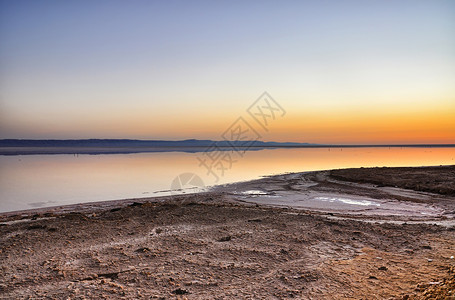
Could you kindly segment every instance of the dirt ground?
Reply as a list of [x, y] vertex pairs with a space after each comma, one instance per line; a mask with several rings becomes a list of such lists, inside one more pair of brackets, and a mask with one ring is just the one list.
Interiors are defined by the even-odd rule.
[[333, 177], [342, 180], [351, 181], [361, 183], [370, 183], [382, 186], [388, 186], [404, 188], [419, 191], [455, 196], [455, 166], [441, 166], [437, 167], [430, 167], [412, 168], [408, 167], [396, 168], [369, 168], [347, 169], [332, 170], [329, 174]]
[[[455, 299], [455, 225], [437, 225], [439, 220], [448, 221], [455, 211], [455, 200], [444, 188], [441, 194], [425, 194], [434, 206], [442, 198], [445, 213], [426, 222], [405, 216], [365, 218], [358, 215], [351, 218], [341, 214], [302, 209], [273, 207], [238, 200], [225, 190], [184, 196], [141, 199], [63, 208], [46, 209], [0, 215], [0, 299]], [[382, 185], [410, 188], [405, 178], [411, 178], [424, 168], [388, 169], [373, 169], [332, 170], [327, 178], [327, 171], [301, 174], [301, 180], [314, 182], [310, 188], [314, 190], [336, 188], [339, 193], [351, 195], [357, 190], [360, 195], [368, 193], [377, 198], [383, 197]], [[427, 178], [434, 178], [425, 189], [438, 192], [441, 188], [440, 180], [446, 180], [442, 187], [453, 186], [453, 167], [428, 169]], [[347, 182], [345, 186], [325, 180], [331, 176], [359, 184], [360, 178], [369, 184], [365, 189]], [[379, 186], [376, 195], [371, 185], [372, 181]], [[403, 176], [387, 176], [386, 171], [396, 174]]]

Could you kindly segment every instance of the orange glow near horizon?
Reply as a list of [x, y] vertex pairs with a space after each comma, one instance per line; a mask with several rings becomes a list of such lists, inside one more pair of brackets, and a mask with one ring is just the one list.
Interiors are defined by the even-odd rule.
[[[341, 107], [288, 110], [286, 115], [273, 121], [265, 133], [245, 111], [198, 111], [168, 110], [166, 116], [152, 110], [112, 110], [103, 114], [95, 111], [86, 115], [75, 114], [70, 117], [47, 118], [43, 116], [34, 123], [32, 116], [24, 115], [20, 126], [15, 128], [20, 132], [29, 132], [21, 138], [67, 138], [71, 139], [88, 138], [121, 138], [178, 140], [191, 138], [221, 140], [221, 134], [241, 115], [261, 134], [264, 141], [323, 143], [333, 144], [455, 144], [455, 104], [429, 108], [423, 107], [411, 107], [407, 110], [387, 107], [380, 109], [376, 103], [370, 108], [366, 107], [353, 109]], [[281, 101], [288, 105], [287, 101]]]
[[300, 141], [315, 143], [354, 144], [409, 144], [418, 143], [451, 144], [455, 143], [455, 106], [449, 108], [429, 109], [410, 112], [387, 111], [341, 112], [330, 111], [310, 114], [306, 113], [302, 117], [290, 114], [287, 119], [271, 130], [271, 136], [279, 137], [283, 140], [291, 140], [301, 132]]

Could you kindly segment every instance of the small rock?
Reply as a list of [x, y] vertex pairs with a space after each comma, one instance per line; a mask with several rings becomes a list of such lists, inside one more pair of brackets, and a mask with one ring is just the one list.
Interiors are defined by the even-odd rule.
[[262, 220], [260, 219], [249, 219], [248, 222], [262, 222]]
[[385, 271], [389, 270], [388, 269], [387, 267], [383, 266], [382, 266], [378, 268], [378, 270]]
[[368, 280], [369, 279], [378, 280], [378, 278], [374, 276], [369, 276]]
[[223, 237], [218, 240], [220, 242], [224, 242], [229, 241], [233, 238], [230, 236], [227, 236]]
[[139, 253], [150, 252], [150, 249], [146, 247], [141, 247], [143, 248], [136, 249], [135, 252]]
[[182, 295], [190, 293], [186, 290], [179, 288], [173, 291], [173, 293], [177, 295]]
[[289, 251], [285, 250], [286, 249], [281, 249], [280, 252], [280, 254], [286, 254], [284, 255], [289, 254]]

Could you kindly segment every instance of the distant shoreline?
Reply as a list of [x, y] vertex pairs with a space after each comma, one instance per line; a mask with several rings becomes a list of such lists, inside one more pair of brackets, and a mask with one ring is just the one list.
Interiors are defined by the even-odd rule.
[[311, 148], [454, 148], [455, 144], [417, 144], [385, 145], [312, 145], [287, 145], [265, 146], [250, 146], [246, 147], [238, 146], [219, 146], [215, 147], [205, 146], [107, 146], [103, 147], [91, 146], [73, 146], [69, 147], [61, 146], [43, 146], [39, 147], [19, 146], [0, 146], [0, 155], [8, 156], [21, 155], [41, 155], [64, 154], [125, 154], [142, 153], [165, 152], [184, 152], [191, 153], [215, 151], [230, 151], [234, 149], [241, 151], [255, 151], [269, 149]]

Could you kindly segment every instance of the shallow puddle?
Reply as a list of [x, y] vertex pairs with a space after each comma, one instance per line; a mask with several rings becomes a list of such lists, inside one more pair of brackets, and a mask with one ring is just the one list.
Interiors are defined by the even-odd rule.
[[241, 192], [241, 194], [246, 195], [268, 195], [268, 193], [264, 191], [258, 190], [249, 190]]
[[315, 200], [326, 201], [333, 203], [334, 202], [339, 202], [350, 205], [370, 206], [380, 206], [380, 204], [372, 201], [366, 200], [357, 200], [345, 198], [329, 197], [316, 197]]
[[240, 200], [260, 204], [276, 206], [282, 206], [300, 209], [306, 209], [327, 212], [333, 212], [350, 214], [381, 215], [431, 217], [439, 216], [444, 213], [444, 210], [430, 205], [418, 203], [391, 200], [373, 199], [366, 197], [351, 195], [344, 195], [328, 193], [306, 193], [306, 194], [284, 191], [269, 193], [259, 190], [246, 190], [233, 194]]

